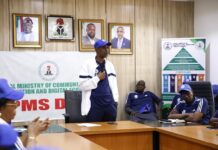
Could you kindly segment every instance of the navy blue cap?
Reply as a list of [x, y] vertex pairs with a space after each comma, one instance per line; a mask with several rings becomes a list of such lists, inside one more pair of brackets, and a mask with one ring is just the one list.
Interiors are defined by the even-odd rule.
[[192, 90], [192, 89], [189, 84], [182, 84], [180, 88], [179, 93], [181, 93], [183, 91], [191, 92]]
[[5, 124], [0, 124], [0, 147], [8, 147], [14, 145], [15, 141], [16, 143], [17, 138], [17, 134], [15, 130], [9, 125]]
[[0, 79], [0, 99], [4, 99], [15, 100], [21, 100], [19, 99], [23, 98], [24, 94], [24, 92], [20, 90], [16, 90], [14, 89], [10, 86], [9, 85], [6, 79]]
[[111, 46], [111, 43], [104, 40], [99, 40], [95, 42], [94, 47], [95, 48], [99, 48], [105, 46], [105, 45], [110, 46]]

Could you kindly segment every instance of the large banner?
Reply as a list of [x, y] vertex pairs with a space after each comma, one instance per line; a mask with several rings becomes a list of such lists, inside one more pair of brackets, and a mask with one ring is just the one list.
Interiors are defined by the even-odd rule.
[[170, 104], [172, 99], [178, 91], [181, 85], [185, 80], [194, 81], [201, 81], [205, 80], [205, 65], [206, 67], [205, 60], [205, 53], [206, 39], [200, 38], [170, 38], [166, 39], [162, 39], [162, 97], [164, 101], [165, 104]]
[[6, 78], [13, 87], [15, 88], [24, 90], [25, 94], [24, 98], [19, 102], [19, 106], [17, 109], [17, 113], [15, 121], [26, 121], [31, 120], [38, 116], [44, 118], [48, 117], [51, 119], [63, 119], [63, 113], [65, 113], [64, 92], [66, 90], [78, 90], [78, 79], [79, 71], [81, 67], [85, 60], [90, 58], [94, 58], [94, 53], [67, 52], [25, 52], [0, 52], [0, 78]]

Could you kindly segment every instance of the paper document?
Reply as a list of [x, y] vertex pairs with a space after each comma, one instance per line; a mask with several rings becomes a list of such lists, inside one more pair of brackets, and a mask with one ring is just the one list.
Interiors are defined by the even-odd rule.
[[22, 132], [27, 131], [27, 129], [23, 127], [15, 127], [14, 130], [18, 132]]
[[93, 127], [102, 126], [100, 124], [86, 123], [81, 123], [76, 125], [80, 126], [89, 127]]
[[165, 123], [185, 123], [185, 120], [177, 119], [162, 119], [164, 120], [159, 120], [160, 122]]
[[186, 120], [178, 119], [167, 119], [169, 120], [173, 123], [184, 123], [185, 121]]

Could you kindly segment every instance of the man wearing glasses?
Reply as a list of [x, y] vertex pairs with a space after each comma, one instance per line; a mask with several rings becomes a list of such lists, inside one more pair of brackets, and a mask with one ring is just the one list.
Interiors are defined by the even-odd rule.
[[[16, 114], [16, 109], [18, 106], [18, 100], [20, 100], [23, 98], [24, 94], [24, 92], [20, 90], [16, 90], [11, 87], [8, 83], [6, 79], [0, 79], [0, 125], [6, 125], [11, 126], [11, 121], [15, 118]], [[23, 141], [19, 138], [16, 139], [16, 141], [13, 146], [13, 149], [20, 150], [26, 150], [25, 147], [26, 146], [30, 147], [36, 144], [36, 138], [39, 134], [47, 129], [50, 123], [48, 119], [41, 121], [40, 122], [39, 117], [38, 117], [28, 124], [28, 133], [27, 137], [23, 139]], [[8, 138], [9, 141], [11, 136], [12, 135], [9, 135], [6, 137], [3, 138]]]

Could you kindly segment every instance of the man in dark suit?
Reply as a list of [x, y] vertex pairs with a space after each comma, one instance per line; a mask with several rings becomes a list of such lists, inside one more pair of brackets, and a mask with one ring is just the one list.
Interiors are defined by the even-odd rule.
[[112, 39], [112, 48], [125, 49], [130, 49], [131, 46], [130, 41], [129, 39], [128, 41], [128, 39], [124, 37], [125, 32], [123, 27], [122, 26], [118, 26], [120, 27], [117, 27], [117, 37]]
[[87, 26], [86, 30], [87, 34], [88, 35], [83, 36], [82, 39], [82, 44], [85, 46], [90, 45], [94, 45], [96, 41], [100, 40], [94, 36], [96, 36], [96, 28], [95, 24], [91, 23], [90, 22]]

